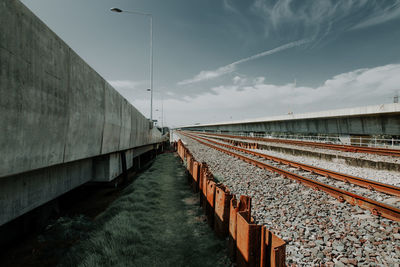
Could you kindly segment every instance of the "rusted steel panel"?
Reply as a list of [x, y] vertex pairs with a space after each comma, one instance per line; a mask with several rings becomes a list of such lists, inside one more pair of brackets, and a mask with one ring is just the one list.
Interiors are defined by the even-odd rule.
[[183, 161], [182, 150], [182, 142], [179, 140], [177, 144], [177, 151], [179, 156]]
[[208, 171], [208, 167], [205, 163], [203, 171], [203, 175], [201, 178], [202, 189], [200, 194], [201, 196], [201, 204], [205, 213], [207, 214], [207, 184], [209, 169]]
[[189, 172], [192, 177], [193, 177], [193, 167], [194, 159], [192, 155], [190, 155], [189, 166]]
[[199, 167], [199, 177], [198, 181], [199, 185], [199, 189], [201, 192], [203, 188], [202, 181], [203, 177], [207, 167], [207, 164], [204, 162], [202, 162]]
[[214, 229], [216, 233], [219, 237], [225, 237], [228, 235], [229, 225], [229, 217], [230, 213], [229, 211], [230, 205], [230, 201], [232, 197], [232, 195], [230, 194], [228, 189], [222, 185], [217, 185], [215, 193], [215, 210], [214, 225]]
[[[228, 244], [229, 254], [232, 261], [235, 262], [236, 260], [236, 254], [237, 250], [236, 246], [237, 240], [237, 213], [240, 211], [248, 211], [248, 212], [249, 216], [251, 214], [251, 198], [247, 196], [242, 195], [241, 197], [240, 195], [240, 201], [237, 200], [235, 196], [232, 196], [230, 203], [229, 218], [229, 233]], [[246, 217], [250, 220], [250, 216]]]
[[228, 232], [229, 230], [228, 245], [229, 255], [232, 262], [236, 262], [236, 229], [237, 231], [236, 225], [237, 213], [239, 209], [239, 205], [238, 201], [234, 195], [231, 199], [230, 204], [229, 227]]
[[206, 197], [207, 195], [207, 174], [208, 170], [206, 167], [203, 173], [202, 180], [202, 188], [203, 196]]
[[239, 209], [239, 204], [237, 199], [233, 196], [230, 202], [230, 207], [229, 226], [229, 233], [232, 238], [232, 239], [236, 241], [236, 216]]
[[216, 183], [210, 179], [207, 179], [207, 193], [206, 200], [207, 198], [206, 209], [207, 221], [211, 228], [215, 227], [214, 226], [214, 213], [215, 197]]
[[214, 208], [215, 201], [215, 197], [216, 183], [214, 181], [210, 180], [208, 180], [207, 183], [207, 201], [212, 208]]
[[239, 207], [239, 211], [248, 211], [248, 213], [246, 219], [246, 220], [250, 221], [251, 215], [251, 204], [252, 200], [249, 196], [241, 195], [240, 198]]
[[237, 266], [260, 266], [261, 230], [261, 225], [252, 224], [247, 218], [251, 217], [249, 211], [239, 211], [237, 214], [237, 261], [236, 259]]
[[195, 182], [198, 183], [199, 175], [199, 163], [196, 161], [194, 161], [193, 164], [193, 173], [192, 175]]
[[269, 267], [267, 266], [276, 267], [284, 267], [286, 263], [285, 250], [286, 252], [286, 242], [281, 239], [268, 230], [264, 225], [261, 231], [261, 245], [260, 266], [263, 267]]
[[200, 168], [199, 170], [200, 165], [197, 161], [193, 161], [192, 168], [192, 175], [193, 179], [191, 184], [192, 188], [192, 189], [196, 194], [199, 190], [199, 174]]
[[186, 167], [190, 174], [190, 170], [191, 162], [192, 157], [190, 153], [187, 153], [186, 158], [186, 165], [187, 165]]

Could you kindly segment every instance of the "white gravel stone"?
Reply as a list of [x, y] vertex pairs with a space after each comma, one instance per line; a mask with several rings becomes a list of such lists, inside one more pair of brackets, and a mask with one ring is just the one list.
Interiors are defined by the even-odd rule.
[[[363, 159], [378, 162], [387, 162], [391, 163], [400, 164], [400, 157], [395, 157], [366, 153], [359, 153], [340, 151], [339, 150], [325, 149], [316, 147], [297, 145], [281, 143], [263, 141], [247, 140], [252, 143], [255, 142], [266, 145], [283, 147], [307, 151], [316, 152], [338, 156], [350, 157], [359, 159]], [[238, 141], [246, 141], [238, 138], [228, 138], [224, 137], [224, 138]]]
[[310, 157], [300, 156], [291, 155], [279, 152], [269, 150], [251, 149], [250, 150], [272, 156], [283, 158], [289, 160], [322, 168], [338, 172], [368, 179], [384, 183], [393, 185], [400, 186], [400, 173], [396, 171], [374, 170], [376, 169], [364, 168], [360, 167], [350, 166], [344, 163], [338, 162], [334, 162], [326, 160], [318, 159]]

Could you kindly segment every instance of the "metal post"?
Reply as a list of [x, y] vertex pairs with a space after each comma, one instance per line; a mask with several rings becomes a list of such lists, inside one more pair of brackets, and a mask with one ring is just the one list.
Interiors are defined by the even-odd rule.
[[152, 14], [135, 11], [121, 10], [123, 9], [115, 8], [111, 8], [111, 11], [115, 12], [120, 13], [124, 12], [125, 13], [135, 14], [149, 17], [150, 19], [150, 90], [151, 94], [150, 107], [150, 120], [152, 124], [153, 122], [153, 18]]
[[162, 121], [161, 119], [162, 127], [162, 132], [164, 135], [164, 122], [163, 107], [163, 97], [161, 94], [162, 106], [162, 111], [161, 109], [162, 113]]
[[150, 14], [148, 14], [148, 15], [150, 19], [150, 84], [151, 96], [150, 115], [150, 119], [152, 123], [153, 121], [153, 16]]

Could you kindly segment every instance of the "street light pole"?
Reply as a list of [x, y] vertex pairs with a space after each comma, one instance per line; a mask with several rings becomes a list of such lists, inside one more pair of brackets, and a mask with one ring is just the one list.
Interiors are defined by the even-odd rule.
[[136, 14], [149, 17], [150, 21], [150, 91], [151, 95], [150, 104], [150, 119], [153, 124], [153, 18], [152, 14], [148, 13], [144, 13], [135, 11], [130, 11], [122, 10], [118, 8], [111, 8], [110, 10], [114, 12], [120, 13], [124, 12], [125, 13]]
[[150, 81], [151, 97], [150, 112], [150, 116], [151, 124], [153, 121], [153, 17], [150, 13], [149, 15], [150, 21]]

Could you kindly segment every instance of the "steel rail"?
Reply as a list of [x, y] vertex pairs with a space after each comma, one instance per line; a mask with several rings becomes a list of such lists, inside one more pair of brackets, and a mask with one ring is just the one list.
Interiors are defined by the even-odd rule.
[[321, 190], [336, 198], [341, 202], [346, 201], [352, 205], [356, 205], [364, 209], [371, 211], [372, 214], [390, 219], [396, 221], [400, 221], [400, 209], [356, 194], [314, 180], [276, 167], [233, 152], [217, 146], [210, 144], [190, 134], [178, 132], [202, 144], [237, 158], [255, 166], [277, 173], [283, 176], [297, 181], [316, 190]]
[[337, 172], [330, 170], [321, 168], [314, 166], [301, 163], [281, 158], [260, 153], [246, 149], [221, 143], [196, 135], [197, 137], [212, 143], [232, 149], [256, 156], [270, 160], [293, 167], [297, 168], [314, 173], [330, 178], [357, 185], [368, 189], [373, 190], [400, 197], [400, 187], [371, 180]]
[[400, 150], [396, 149], [378, 148], [365, 147], [348, 145], [342, 145], [330, 144], [308, 141], [291, 140], [275, 139], [264, 138], [254, 137], [249, 137], [229, 135], [213, 133], [200, 133], [206, 135], [211, 135], [227, 137], [232, 138], [252, 140], [258, 141], [279, 143], [292, 144], [297, 145], [319, 147], [329, 149], [338, 150], [346, 152], [360, 153], [379, 154], [377, 155], [393, 156], [400, 157]]

